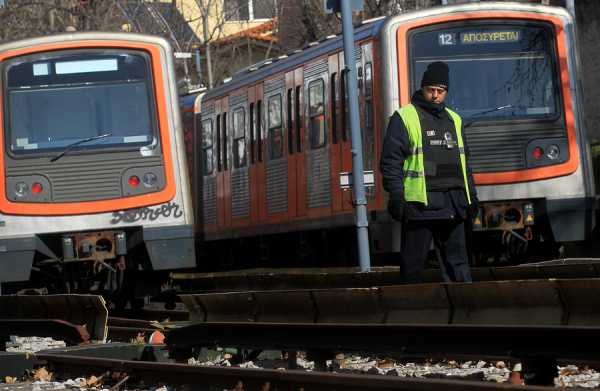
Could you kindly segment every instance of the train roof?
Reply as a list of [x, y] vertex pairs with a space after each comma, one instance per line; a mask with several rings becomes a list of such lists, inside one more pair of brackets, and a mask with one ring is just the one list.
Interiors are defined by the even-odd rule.
[[[340, 33], [317, 42], [309, 44], [302, 49], [297, 49], [283, 56], [268, 59], [243, 69], [235, 74], [230, 80], [206, 93], [202, 99], [205, 100], [223, 96], [232, 91], [236, 90], [245, 85], [253, 84], [270, 76], [296, 67], [328, 53], [342, 49], [343, 45], [342, 34]], [[459, 4], [447, 6], [440, 6], [404, 13], [389, 17], [381, 17], [365, 21], [360, 25], [354, 27], [354, 42], [360, 41], [377, 35], [381, 30], [386, 28], [388, 22], [412, 20], [442, 14], [451, 14], [457, 12], [499, 11], [543, 12], [558, 15], [562, 17], [570, 17], [569, 13], [563, 7], [548, 6], [537, 4], [497, 1]]]
[[[305, 63], [313, 59], [342, 48], [343, 44], [342, 34], [341, 33], [326, 38], [316, 43], [310, 43], [302, 49], [298, 49], [276, 58], [271, 58], [252, 65], [241, 70], [234, 74], [231, 80], [211, 90], [204, 96], [204, 100], [224, 95], [241, 87], [258, 81], [266, 78], [270, 75], [278, 73]], [[377, 35], [385, 21], [385, 17], [381, 17], [365, 21], [360, 25], [354, 27], [354, 38], [355, 42], [363, 40]]]

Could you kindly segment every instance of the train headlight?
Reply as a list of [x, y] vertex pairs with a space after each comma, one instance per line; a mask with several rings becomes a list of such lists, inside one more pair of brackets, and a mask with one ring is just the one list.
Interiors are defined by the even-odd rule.
[[546, 154], [547, 158], [554, 160], [558, 159], [560, 155], [560, 149], [557, 145], [553, 144], [547, 147]]
[[29, 186], [24, 182], [19, 182], [15, 184], [15, 188], [14, 191], [16, 196], [19, 197], [24, 197], [28, 195], [29, 193]]
[[144, 186], [149, 187], [154, 187], [156, 184], [158, 180], [157, 175], [151, 172], [148, 172], [143, 175], [143, 179], [142, 179]]

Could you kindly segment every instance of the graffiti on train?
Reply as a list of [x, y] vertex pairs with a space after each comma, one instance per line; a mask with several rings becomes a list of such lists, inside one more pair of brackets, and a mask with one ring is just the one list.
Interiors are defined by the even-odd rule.
[[123, 222], [128, 223], [140, 221], [154, 221], [162, 217], [167, 218], [172, 217], [178, 218], [182, 216], [184, 212], [180, 209], [180, 205], [174, 202], [168, 202], [170, 203], [153, 208], [147, 207], [113, 212], [113, 217], [110, 222], [112, 224], [117, 224]]

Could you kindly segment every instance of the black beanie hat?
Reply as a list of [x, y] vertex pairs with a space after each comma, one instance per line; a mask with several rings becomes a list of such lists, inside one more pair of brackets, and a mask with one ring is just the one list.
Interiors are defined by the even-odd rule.
[[438, 61], [429, 64], [425, 72], [424, 72], [421, 84], [421, 87], [425, 86], [438, 85], [449, 87], [449, 69], [447, 64], [443, 62]]

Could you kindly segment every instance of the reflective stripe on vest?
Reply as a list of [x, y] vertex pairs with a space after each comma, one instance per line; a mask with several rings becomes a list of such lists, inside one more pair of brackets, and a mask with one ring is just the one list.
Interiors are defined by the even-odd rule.
[[[423, 145], [421, 125], [417, 110], [412, 104], [408, 104], [397, 110], [408, 132], [411, 154], [405, 159], [403, 168], [404, 174], [404, 196], [406, 201], [419, 202], [428, 205], [424, 165]], [[446, 108], [449, 115], [453, 121], [456, 131], [460, 160], [461, 168], [463, 175], [466, 196], [469, 204], [471, 204], [470, 194], [467, 177], [466, 162], [463, 140], [461, 132], [462, 121], [459, 115], [450, 109]]]

